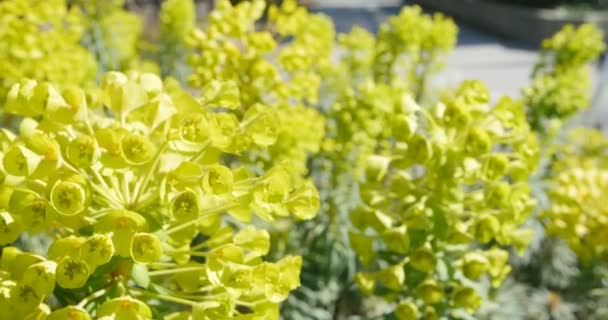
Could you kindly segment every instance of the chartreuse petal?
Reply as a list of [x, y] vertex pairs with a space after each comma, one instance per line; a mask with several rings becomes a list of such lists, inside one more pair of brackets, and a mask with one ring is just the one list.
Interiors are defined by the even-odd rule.
[[83, 309], [79, 307], [75, 306], [69, 306], [53, 311], [46, 320], [92, 320], [91, 316]]
[[97, 316], [102, 317], [106, 316], [111, 317], [116, 320], [147, 320], [152, 319], [152, 313], [149, 307], [143, 302], [127, 296], [116, 298], [104, 302], [97, 310]]

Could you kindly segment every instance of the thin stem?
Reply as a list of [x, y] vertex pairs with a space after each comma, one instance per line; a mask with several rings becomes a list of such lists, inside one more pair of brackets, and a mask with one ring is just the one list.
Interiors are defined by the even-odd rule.
[[81, 300], [77, 305], [77, 307], [83, 308], [88, 304], [94, 300], [106, 294], [106, 288], [95, 291], [88, 296]]
[[131, 202], [131, 197], [130, 192], [128, 175], [126, 172], [122, 172], [120, 179], [122, 191], [122, 193], [125, 198], [126, 204], [130, 204]]
[[111, 188], [106, 182], [99, 172], [93, 169], [90, 169], [89, 172], [91, 172], [93, 176], [98, 182], [100, 185], [99, 187], [92, 183], [91, 185], [95, 188], [97, 192], [101, 194], [107, 198], [115, 205], [120, 208], [124, 207], [123, 206], [117, 196], [116, 191]]
[[207, 148], [210, 144], [211, 142], [208, 138], [203, 144], [201, 147], [200, 151], [196, 154], [190, 159], [191, 162], [195, 162], [205, 154], [207, 150]]
[[177, 232], [197, 223], [202, 220], [220, 212], [224, 211], [229, 210], [238, 206], [239, 205], [235, 202], [231, 203], [228, 203], [215, 208], [204, 211], [198, 218], [188, 221], [180, 225], [178, 225], [170, 229], [166, 230], [166, 233], [169, 234]]
[[113, 175], [114, 176], [109, 176], [109, 181], [112, 188], [117, 195], [118, 193], [118, 197], [120, 201], [121, 200], [123, 204], [127, 205], [128, 204], [127, 199], [126, 199], [124, 194], [121, 192], [121, 188], [120, 183], [118, 180], [117, 176]]
[[111, 207], [120, 208], [124, 207], [120, 204], [120, 203], [107, 194], [107, 192], [99, 187], [99, 186], [92, 183], [89, 185], [94, 189], [95, 189], [98, 202], [100, 200], [102, 201], [101, 202]]
[[159, 276], [178, 273], [192, 271], [201, 271], [206, 269], [206, 267], [202, 267], [201, 266], [197, 267], [185, 267], [170, 269], [159, 270], [153, 271], [148, 272], [148, 275], [152, 277], [153, 276]]
[[142, 194], [146, 191], [149, 181], [159, 162], [162, 154], [168, 145], [166, 141], [161, 147], [157, 153], [153, 162], [149, 167], [144, 178], [141, 182], [136, 184], [134, 190], [134, 196], [132, 204], [134, 205], [138, 204], [138, 202]]
[[143, 290], [137, 289], [131, 289], [130, 291], [144, 295], [151, 297], [156, 299], [163, 300], [189, 306], [194, 306], [196, 303], [192, 301], [171, 296], [167, 296]]

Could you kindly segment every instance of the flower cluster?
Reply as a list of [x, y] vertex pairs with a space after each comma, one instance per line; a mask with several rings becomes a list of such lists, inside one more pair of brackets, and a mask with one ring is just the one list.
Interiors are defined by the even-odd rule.
[[31, 78], [43, 81], [50, 81], [63, 84], [83, 85], [94, 81], [96, 69], [95, 58], [79, 45], [84, 28], [83, 16], [76, 10], [68, 9], [67, 5], [65, 0], [36, 1], [32, 0], [7, 0], [0, 3], [1, 26], [0, 31], [0, 102], [4, 101], [7, 92], [12, 84], [19, 81], [23, 78]]
[[374, 52], [374, 62], [373, 66], [375, 79], [387, 82], [394, 81], [393, 85], [399, 85], [413, 94], [418, 101], [423, 97], [428, 75], [437, 71], [443, 67], [442, 56], [450, 51], [455, 46], [457, 29], [453, 21], [439, 13], [432, 16], [422, 14], [421, 8], [417, 6], [403, 8], [397, 16], [391, 17], [380, 27], [377, 43]]
[[541, 213], [541, 219], [545, 219], [547, 233], [552, 236], [556, 236], [567, 241], [570, 246], [584, 263], [589, 263], [595, 259], [604, 259], [608, 254], [608, 235], [606, 231], [608, 227], [608, 202], [602, 193], [608, 188], [608, 141], [601, 132], [590, 129], [577, 129], [571, 131], [567, 147], [560, 151], [557, 161], [552, 164], [549, 185], [547, 192], [550, 200], [550, 206]]
[[[154, 74], [109, 72], [103, 77], [96, 97], [77, 87], [60, 88], [45, 82], [24, 79], [10, 89], [5, 110], [23, 117], [17, 135], [3, 129], [0, 148], [2, 164], [0, 239], [2, 244], [14, 243], [25, 232], [49, 237], [50, 246], [41, 256], [9, 246], [4, 249], [0, 266], [0, 304], [4, 313], [19, 319], [49, 314], [49, 319], [87, 319], [94, 316], [100, 319], [152, 319], [152, 313], [175, 319], [193, 317], [197, 319], [278, 319], [278, 304], [286, 298], [289, 292], [299, 286], [300, 258], [290, 256], [275, 262], [266, 262], [261, 258], [269, 252], [269, 232], [248, 226], [253, 214], [269, 221], [285, 218], [308, 219], [315, 215], [319, 206], [318, 193], [312, 184], [302, 180], [292, 181], [289, 166], [276, 166], [260, 175], [255, 175], [238, 163], [238, 154], [250, 148], [263, 148], [276, 139], [276, 131], [269, 129], [270, 109], [260, 104], [245, 109], [224, 102], [221, 93], [213, 103], [201, 103], [173, 81], [163, 82]], [[160, 300], [173, 307], [159, 307]]]
[[280, 7], [273, 5], [268, 8], [267, 27], [262, 29], [255, 27], [265, 12], [265, 1], [242, 2], [234, 6], [227, 0], [218, 1], [216, 10], [211, 13], [208, 24], [204, 30], [196, 29], [191, 33], [190, 46], [196, 51], [189, 59], [194, 71], [188, 80], [191, 86], [202, 89], [202, 97], [209, 103], [216, 103], [223, 100], [235, 108], [242, 106], [246, 109], [259, 104], [267, 105], [274, 115], [277, 125], [268, 125], [268, 130], [276, 130], [277, 141], [269, 142], [266, 150], [253, 150], [245, 155], [254, 166], [268, 167], [281, 162], [288, 162], [296, 174], [306, 174], [306, 161], [308, 154], [317, 152], [324, 134], [324, 119], [311, 107], [317, 103], [322, 71], [329, 62], [333, 43], [333, 25], [329, 19], [321, 15], [309, 14], [305, 8], [297, 6], [295, 1], [284, 1]]
[[533, 73], [533, 84], [529, 87], [525, 88], [523, 92], [528, 109], [528, 119], [535, 130], [550, 133], [554, 130], [560, 128], [563, 122], [580, 110], [586, 109], [590, 102], [590, 77], [587, 65], [598, 57], [605, 48], [602, 31], [592, 24], [586, 24], [576, 28], [570, 25], [565, 26], [562, 30], [543, 42], [540, 60], [537, 64]]
[[397, 303], [394, 313], [398, 319], [435, 319], [457, 310], [475, 311], [482, 301], [475, 287], [475, 281], [487, 276], [495, 287], [499, 286], [510, 270], [507, 251], [501, 247], [508, 246], [524, 249], [531, 238], [531, 231], [518, 228], [531, 214], [536, 202], [531, 196], [528, 177], [537, 167], [538, 146], [535, 134], [529, 128], [521, 105], [505, 97], [493, 106], [489, 106], [489, 93], [482, 83], [475, 81], [465, 81], [453, 96], [440, 102], [428, 109], [420, 107], [406, 94], [401, 98], [408, 102], [402, 105], [395, 104], [392, 113], [396, 123], [390, 136], [394, 139], [388, 148], [368, 157], [363, 182], [359, 185], [362, 204], [350, 214], [353, 228], [349, 235], [352, 246], [359, 256], [363, 268], [356, 278], [359, 288], [369, 294], [379, 295]]
[[[407, 109], [409, 101], [403, 98], [403, 92], [408, 92], [418, 100], [423, 97], [428, 85], [427, 81], [430, 76], [441, 69], [443, 57], [454, 47], [457, 31], [453, 21], [438, 14], [434, 16], [424, 15], [418, 6], [403, 8], [399, 14], [381, 25], [378, 37], [361, 28], [356, 27], [348, 33], [338, 35], [340, 63], [328, 72], [327, 83], [324, 93], [328, 96], [327, 101], [322, 102], [327, 120], [325, 140], [322, 157], [329, 161], [326, 165], [330, 167], [331, 175], [335, 181], [327, 187], [331, 189], [341, 189], [343, 182], [340, 177], [344, 175], [352, 176], [356, 180], [361, 176], [366, 157], [388, 142], [393, 134], [401, 134], [402, 129], [406, 132], [416, 125], [414, 120], [395, 117], [394, 110]], [[344, 203], [335, 205], [344, 207]]]

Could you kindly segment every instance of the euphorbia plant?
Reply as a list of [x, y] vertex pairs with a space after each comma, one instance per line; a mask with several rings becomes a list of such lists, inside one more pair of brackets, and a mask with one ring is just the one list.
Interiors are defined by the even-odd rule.
[[0, 266], [2, 277], [0, 304], [11, 318], [42, 317], [49, 314], [49, 319], [87, 318], [148, 319], [152, 317], [214, 319], [230, 317], [248, 319], [278, 319], [278, 304], [299, 285], [300, 257], [286, 257], [276, 262], [266, 262], [262, 258], [269, 250], [270, 241], [268, 232], [248, 226], [253, 213], [269, 221], [293, 216], [297, 219], [309, 219], [315, 215], [319, 205], [317, 191], [311, 183], [289, 180], [289, 167], [277, 166], [256, 177], [227, 154], [237, 155], [249, 148], [266, 146], [268, 141], [276, 138], [260, 124], [268, 122], [267, 109], [260, 105], [247, 109], [224, 109], [221, 105], [200, 103], [170, 80], [165, 84], [152, 74], [110, 72], [104, 76], [96, 98], [77, 87], [56, 88], [53, 84], [25, 80], [11, 87], [5, 111], [23, 116], [17, 135], [2, 130], [2, 188], [1, 239], [3, 244], [13, 243], [25, 231], [31, 236], [49, 237], [50, 247], [37, 255], [12, 246], [4, 248]]

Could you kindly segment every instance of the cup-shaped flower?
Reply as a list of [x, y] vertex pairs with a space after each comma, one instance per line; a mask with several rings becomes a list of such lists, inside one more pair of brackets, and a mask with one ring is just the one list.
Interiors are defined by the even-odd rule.
[[320, 200], [318, 191], [315, 187], [312, 182], [308, 181], [292, 193], [287, 201], [288, 208], [292, 215], [301, 220], [307, 220], [313, 218], [319, 210], [320, 206]]
[[82, 245], [87, 239], [83, 237], [77, 237], [72, 235], [67, 237], [58, 239], [53, 242], [50, 246], [47, 252], [48, 258], [52, 260], [58, 261], [62, 258], [68, 256], [73, 256], [75, 257], [80, 255], [80, 249]]
[[427, 279], [419, 285], [416, 289], [418, 295], [424, 302], [428, 304], [432, 304], [440, 302], [444, 297], [444, 292], [443, 290], [436, 281], [431, 279]]
[[74, 166], [78, 168], [87, 168], [91, 166], [96, 161], [99, 156], [99, 150], [96, 142], [94, 138], [88, 135], [81, 135], [69, 142], [67, 147], [66, 156], [68, 161]]
[[116, 298], [104, 302], [97, 310], [97, 317], [99, 318], [108, 317], [115, 320], [152, 320], [152, 313], [149, 307], [143, 302], [127, 296]]
[[463, 274], [468, 278], [473, 280], [479, 278], [483, 274], [489, 270], [490, 266], [488, 259], [480, 253], [476, 252], [470, 252], [465, 254], [463, 258], [462, 267]]
[[195, 191], [191, 190], [186, 190], [176, 196], [173, 200], [171, 204], [171, 213], [173, 217], [178, 221], [184, 221], [191, 220], [197, 218], [200, 212], [199, 200], [199, 196]]
[[50, 192], [50, 202], [54, 209], [59, 213], [66, 216], [72, 216], [80, 213], [86, 209], [87, 196], [85, 188], [76, 182], [58, 180], [53, 185]]
[[127, 162], [132, 165], [139, 165], [144, 164], [149, 161], [154, 157], [154, 146], [150, 139], [138, 134], [128, 134], [123, 136], [120, 142], [120, 146], [122, 153], [122, 155]]
[[163, 254], [162, 245], [159, 239], [155, 235], [148, 233], [136, 233], [131, 240], [131, 249], [130, 251], [132, 259], [136, 262], [141, 263], [147, 263], [158, 262]]
[[267, 254], [270, 248], [270, 237], [269, 233], [265, 230], [258, 230], [251, 226], [248, 226], [243, 229], [234, 235], [233, 243], [239, 246], [250, 251], [255, 256], [262, 256]]
[[395, 290], [400, 290], [404, 285], [406, 274], [405, 276], [404, 266], [401, 264], [397, 264], [386, 268], [378, 272], [378, 279], [388, 288]]
[[40, 296], [49, 296], [53, 291], [55, 287], [55, 273], [57, 265], [54, 261], [45, 261], [30, 265], [25, 271], [21, 280], [21, 282], [28, 285], [35, 290], [36, 294]]
[[11, 175], [18, 176], [27, 176], [32, 174], [38, 166], [43, 157], [33, 152], [24, 146], [20, 145], [14, 145], [4, 153], [2, 161], [3, 161], [3, 166], [6, 172]]
[[131, 257], [131, 242], [133, 235], [137, 232], [143, 232], [147, 231], [148, 227], [146, 219], [136, 212], [121, 209], [111, 211], [98, 220], [95, 226], [95, 232], [100, 233], [112, 233], [112, 241], [117, 255], [124, 257]]
[[203, 190], [207, 193], [215, 195], [221, 195], [226, 194], [231, 192], [233, 187], [234, 181], [234, 176], [232, 171], [228, 167], [220, 165], [212, 165], [207, 167], [203, 176], [202, 185]]
[[87, 238], [81, 246], [79, 251], [81, 260], [83, 260], [93, 269], [110, 261], [114, 253], [114, 246], [112, 241], [112, 237], [108, 234], [96, 233]]
[[2, 211], [0, 214], [0, 244], [4, 245], [12, 242], [16, 240], [20, 236], [24, 229], [23, 225], [12, 215], [6, 211]]
[[482, 165], [482, 174], [484, 179], [489, 180], [495, 180], [499, 179], [505, 175], [508, 171], [509, 167], [509, 159], [506, 154], [500, 153], [494, 153], [486, 157]]
[[464, 287], [459, 287], [455, 289], [452, 295], [452, 302], [454, 306], [459, 308], [463, 308], [469, 311], [469, 312], [473, 312], [479, 308], [481, 304], [482, 300], [476, 290], [470, 287], [462, 286]]
[[79, 307], [75, 306], [68, 306], [63, 308], [55, 310], [48, 316], [47, 320], [92, 320], [91, 316], [83, 309]]
[[67, 256], [60, 259], [57, 264], [56, 277], [57, 284], [63, 288], [68, 289], [75, 289], [83, 287], [86, 283], [90, 275], [90, 268], [84, 260]]
[[410, 265], [414, 268], [422, 272], [431, 273], [435, 271], [436, 261], [435, 253], [428, 247], [420, 247], [411, 253], [410, 258]]
[[410, 301], [405, 301], [400, 303], [395, 307], [395, 312], [394, 310], [395, 315], [398, 320], [409, 320], [418, 319], [419, 311], [419, 310], [415, 303], [414, 303]]

